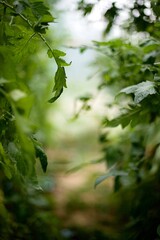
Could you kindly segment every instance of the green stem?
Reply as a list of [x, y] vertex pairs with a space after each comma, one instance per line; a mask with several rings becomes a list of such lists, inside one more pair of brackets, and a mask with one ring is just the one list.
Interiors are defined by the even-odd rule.
[[[29, 40], [30, 41], [35, 34], [37, 34], [45, 44], [51, 52], [54, 58], [57, 65], [58, 65], [58, 62], [54, 53], [51, 47], [46, 40], [42, 34], [34, 31], [34, 28], [31, 22], [22, 14], [16, 12], [13, 6], [4, 1], [0, 1], [0, 4], [2, 4], [6, 7], [7, 7], [13, 11], [18, 15], [31, 27], [34, 32], [34, 33]], [[27, 42], [28, 44], [28, 41]]]
[[0, 1], [0, 4], [2, 4], [7, 7], [13, 11], [18, 15], [26, 22], [27, 22], [27, 23], [33, 30], [33, 27], [29, 20], [22, 14], [16, 12], [13, 6], [4, 1]]
[[23, 51], [27, 45], [36, 34], [37, 33], [33, 33], [27, 41], [23, 47], [22, 50]]
[[51, 52], [54, 58], [57, 65], [58, 65], [58, 62], [56, 57], [51, 47], [44, 37], [41, 33], [37, 33], [37, 34], [42, 40]]

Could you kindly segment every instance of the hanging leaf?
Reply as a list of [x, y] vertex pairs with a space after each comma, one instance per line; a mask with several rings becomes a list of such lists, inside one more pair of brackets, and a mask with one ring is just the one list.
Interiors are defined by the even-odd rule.
[[65, 66], [70, 66], [71, 65], [71, 61], [70, 63], [67, 63], [64, 59], [60, 58], [58, 58], [56, 59], [58, 66], [62, 67]]
[[55, 75], [55, 85], [53, 89], [53, 92], [55, 92], [54, 98], [53, 96], [49, 101], [51, 103], [55, 102], [59, 97], [63, 91], [63, 87], [67, 88], [66, 81], [66, 75], [64, 67], [58, 67], [57, 71]]
[[[64, 66], [71, 65], [62, 58], [67, 54], [62, 51], [56, 49], [50, 50], [52, 49], [44, 35], [43, 35], [48, 27], [50, 22], [54, 22], [54, 17], [51, 15], [50, 10], [45, 4], [43, 0], [19, 0], [15, 1], [0, 1], [0, 60], [1, 64], [0, 75], [0, 164], [1, 170], [9, 179], [16, 174], [23, 178], [28, 181], [35, 182], [36, 181], [35, 163], [36, 157], [39, 159], [43, 170], [45, 172], [47, 168], [47, 157], [40, 144], [33, 142], [30, 136], [37, 131], [37, 128], [40, 121], [39, 119], [41, 115], [39, 108], [41, 109], [41, 102], [36, 107], [38, 93], [37, 89], [33, 88], [33, 81], [42, 71], [41, 67], [36, 60], [37, 53], [41, 51], [41, 41], [48, 51], [48, 57], [54, 58], [57, 66], [57, 70], [54, 77], [55, 83], [53, 90], [54, 95], [50, 102], [54, 102], [61, 94], [66, 86], [66, 76]], [[36, 118], [38, 122], [37, 126], [34, 123]]]
[[49, 58], [54, 58], [52, 57], [58, 58], [66, 55], [66, 53], [62, 51], [55, 49], [51, 50], [50, 48], [47, 52]]
[[60, 58], [61, 57], [66, 55], [66, 53], [62, 51], [55, 49], [51, 50], [50, 48], [47, 52], [49, 58], [54, 58], [56, 62], [59, 67], [68, 66], [72, 63], [70, 62], [71, 63], [67, 63], [64, 59]]

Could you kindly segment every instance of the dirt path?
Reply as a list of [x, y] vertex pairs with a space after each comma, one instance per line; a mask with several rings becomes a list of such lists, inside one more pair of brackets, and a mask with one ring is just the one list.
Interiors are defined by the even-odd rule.
[[105, 217], [105, 204], [104, 202], [107, 194], [111, 191], [112, 187], [112, 180], [107, 181], [103, 183], [98, 187], [94, 190], [94, 182], [96, 177], [104, 173], [104, 164], [100, 164], [98, 165], [92, 165], [80, 170], [77, 172], [69, 174], [65, 174], [61, 173], [56, 175], [56, 188], [54, 193], [56, 202], [56, 212], [59, 217], [66, 223], [66, 226], [75, 225], [82, 226], [94, 227], [97, 223], [98, 219]]

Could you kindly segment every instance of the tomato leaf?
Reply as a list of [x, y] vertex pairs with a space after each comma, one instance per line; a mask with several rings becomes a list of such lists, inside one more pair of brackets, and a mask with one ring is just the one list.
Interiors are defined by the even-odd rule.
[[57, 71], [55, 75], [55, 84], [53, 90], [54, 93], [55, 91], [54, 97], [53, 97], [48, 101], [51, 103], [55, 102], [59, 97], [63, 91], [63, 87], [67, 88], [66, 81], [66, 75], [64, 67], [58, 67]]
[[128, 87], [121, 90], [120, 93], [124, 93], [129, 94], [133, 93], [134, 95], [134, 101], [137, 105], [139, 103], [149, 95], [152, 95], [157, 93], [156, 89], [155, 88], [155, 83], [150, 81], [144, 81], [146, 82], [142, 82], [136, 85], [133, 85]]

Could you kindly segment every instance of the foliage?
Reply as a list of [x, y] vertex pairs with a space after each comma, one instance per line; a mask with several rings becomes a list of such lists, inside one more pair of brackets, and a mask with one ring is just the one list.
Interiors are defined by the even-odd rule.
[[[51, 48], [49, 41], [45, 35], [50, 23], [54, 23], [55, 19], [51, 14], [48, 7], [44, 3], [43, 1], [26, 0], [24, 1], [0, 1], [0, 69], [1, 67], [0, 76], [0, 157], [1, 169], [9, 179], [17, 175], [24, 181], [32, 181], [36, 184], [35, 162], [36, 158], [39, 158], [43, 170], [46, 171], [47, 163], [47, 158], [38, 140], [36, 139], [35, 134], [38, 129], [32, 118], [32, 109], [38, 112], [34, 107], [36, 100], [36, 96], [31, 85], [31, 84], [38, 71], [41, 76], [45, 77], [45, 74], [40, 72], [43, 71], [36, 61], [36, 57], [44, 45], [48, 54], [49, 58], [54, 58], [57, 68], [54, 79], [53, 96], [48, 102], [55, 102], [66, 86], [66, 76], [64, 67], [69, 65], [62, 58], [66, 54], [59, 50]], [[38, 81], [44, 81], [46, 80], [40, 79]]]
[[[159, 173], [160, 167], [159, 150], [159, 136], [160, 112], [159, 108], [160, 78], [159, 60], [160, 46], [159, 15], [160, 4], [159, 0], [151, 1], [134, 0], [129, 6], [123, 5], [121, 9], [115, 1], [104, 11], [103, 16], [107, 26], [104, 30], [104, 36], [108, 35], [117, 23], [122, 11], [125, 10], [128, 14], [127, 22], [120, 22], [120, 27], [126, 31], [126, 37], [107, 41], [94, 41], [94, 48], [99, 56], [94, 63], [101, 75], [98, 91], [109, 90], [116, 97], [114, 103], [106, 105], [107, 113], [111, 107], [116, 108], [116, 113], [111, 116], [107, 114], [103, 117], [99, 139], [102, 146], [102, 160], [107, 164], [107, 172], [96, 180], [95, 187], [110, 177], [114, 177], [114, 193], [111, 197], [111, 202], [107, 209], [114, 210], [114, 217], [106, 222], [113, 229], [104, 236], [98, 232], [98, 236], [92, 238], [107, 238], [109, 234], [109, 239], [159, 239], [160, 220], [159, 215], [159, 203], [160, 197], [159, 190], [160, 182]], [[48, 198], [37, 188], [37, 181], [35, 167], [37, 158], [39, 159], [44, 173], [47, 167], [47, 158], [40, 143], [36, 137], [37, 126], [32, 118], [32, 111], [36, 103], [35, 96], [32, 90], [31, 83], [35, 76], [34, 71], [38, 72], [40, 81], [45, 78], [44, 69], [37, 60], [36, 56], [44, 44], [49, 58], [54, 59], [56, 68], [54, 79], [53, 95], [48, 102], [52, 103], [58, 99], [66, 87], [66, 78], [65, 67], [71, 65], [63, 59], [65, 53], [52, 47], [46, 35], [46, 31], [50, 23], [55, 21], [48, 8], [41, 0], [27, 0], [17, 1], [0, 1], [0, 123], [0, 157], [1, 185], [0, 202], [1, 218], [0, 225], [2, 239], [64, 239], [57, 231], [59, 227], [56, 217], [51, 214], [52, 209]], [[84, 16], [91, 13], [96, 5], [80, 0], [77, 9], [82, 11]], [[83, 102], [82, 109], [90, 110], [90, 95], [79, 98]], [[137, 34], [138, 39], [135, 44], [132, 39], [127, 38], [131, 33]], [[64, 238], [83, 238], [83, 234], [69, 236], [64, 232]], [[87, 47], [81, 48], [81, 52], [85, 51]], [[116, 135], [112, 133], [115, 128]]]
[[[151, 35], [157, 37], [160, 35], [159, 27], [159, 22], [157, 21], [159, 17], [160, 11], [160, 4], [159, 0], [137, 0], [129, 1], [128, 4], [122, 3], [124, 4], [122, 4], [117, 1], [112, 0], [110, 4], [109, 2], [106, 6], [106, 7], [102, 13], [102, 18], [104, 21], [106, 26], [105, 27], [103, 32], [104, 36], [109, 34], [116, 24], [117, 25], [121, 27], [119, 28], [126, 30], [131, 34], [136, 31], [137, 32], [147, 32]], [[96, 6], [98, 8], [102, 1], [102, 0], [97, 1], [93, 4], [87, 2], [83, 0], [78, 1], [78, 5], [77, 9], [81, 11], [82, 12], [84, 16], [90, 14]], [[121, 19], [123, 12], [126, 12], [127, 20], [126, 18], [123, 22]]]
[[[66, 79], [65, 66], [70, 65], [63, 59], [65, 53], [57, 49], [51, 47], [51, 41], [47, 34], [47, 30], [50, 24], [55, 22], [55, 17], [52, 16], [47, 5], [41, 0], [23, 0], [19, 1], [5, 0], [0, 2], [0, 190], [0, 239], [6, 240], [11, 239], [60, 239], [59, 226], [58, 220], [54, 213], [54, 206], [53, 197], [44, 187], [43, 191], [39, 186], [36, 174], [37, 164], [37, 160], [39, 160], [43, 172], [46, 172], [48, 163], [46, 154], [43, 149], [43, 143], [40, 142], [37, 132], [44, 127], [46, 110], [50, 102], [56, 101], [66, 86]], [[49, 58], [53, 58], [53, 71], [57, 68], [52, 80], [54, 85], [51, 98], [48, 87], [50, 80], [47, 71], [46, 61], [47, 53]]]
[[[100, 74], [101, 79], [99, 85], [98, 91], [105, 91], [109, 92], [115, 97], [115, 101], [111, 103], [106, 102], [106, 113], [103, 117], [99, 139], [102, 146], [102, 158], [106, 163], [108, 172], [96, 179], [95, 186], [110, 177], [114, 177], [114, 193], [107, 207], [115, 210], [114, 220], [110, 221], [110, 227], [116, 229], [115, 233], [111, 230], [110, 239], [159, 239], [159, 208], [158, 203], [160, 199], [159, 188], [160, 184], [159, 180], [160, 160], [159, 155], [160, 151], [159, 147], [160, 143], [159, 140], [160, 134], [159, 130], [160, 118], [159, 104], [160, 98], [160, 70], [159, 66], [160, 60], [160, 33], [158, 29], [160, 12], [159, 11], [160, 1], [143, 1], [135, 0], [127, 7], [128, 19], [121, 26], [126, 32], [125, 37], [121, 37], [117, 39], [105, 40], [100, 42], [94, 41], [94, 48], [98, 54], [97, 58], [94, 64]], [[113, 1], [112, 6], [105, 11], [103, 16], [106, 20], [107, 25], [104, 34], [109, 33], [114, 27], [122, 9]], [[112, 108], [116, 109], [112, 115], [108, 113]], [[132, 37], [134, 33], [137, 37], [136, 42]], [[123, 5], [123, 11], [127, 8]]]
[[9, 239], [45, 239], [49, 240], [54, 238], [55, 239], [60, 239], [60, 235], [59, 224], [58, 220], [54, 213], [54, 205], [53, 198], [50, 192], [44, 188], [44, 191], [38, 189], [34, 189], [32, 185], [25, 185], [17, 179], [11, 180], [3, 180], [3, 194], [1, 191], [1, 195], [0, 218], [1, 216], [0, 225], [1, 232], [0, 239], [8, 240]]

